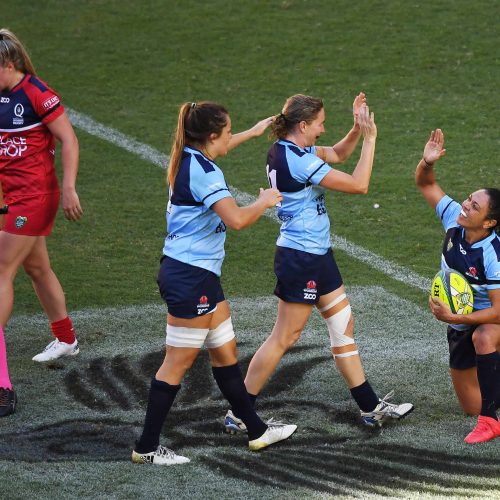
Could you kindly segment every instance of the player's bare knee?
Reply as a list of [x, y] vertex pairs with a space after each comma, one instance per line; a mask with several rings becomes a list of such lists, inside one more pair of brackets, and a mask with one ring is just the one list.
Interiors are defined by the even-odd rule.
[[494, 328], [490, 328], [490, 325], [485, 324], [478, 326], [472, 335], [472, 340], [475, 349], [478, 354], [482, 354], [490, 352], [495, 350], [498, 342], [498, 338], [497, 333]]

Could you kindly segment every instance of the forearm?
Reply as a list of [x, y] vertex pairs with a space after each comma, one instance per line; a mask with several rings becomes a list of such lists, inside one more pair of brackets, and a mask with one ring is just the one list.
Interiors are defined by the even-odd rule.
[[79, 151], [78, 142], [76, 136], [71, 140], [67, 140], [62, 143], [62, 148], [61, 155], [63, 171], [63, 190], [76, 190], [76, 180], [78, 171]]
[[433, 165], [428, 163], [422, 158], [417, 165], [415, 174], [415, 178], [416, 184], [418, 188], [423, 188], [437, 184], [436, 183], [436, 179], [433, 167]]
[[364, 139], [360, 158], [351, 176], [356, 180], [360, 191], [360, 193], [367, 194], [373, 166], [376, 140], [375, 139]]
[[265, 203], [261, 200], [257, 199], [254, 203], [244, 207], [238, 207], [230, 221], [226, 223], [229, 227], [236, 230], [240, 230], [245, 228], [253, 224], [262, 216], [265, 211], [267, 207]]
[[332, 148], [335, 152], [340, 162], [346, 161], [351, 155], [355, 149], [361, 136], [360, 130], [358, 126], [353, 126], [353, 127], [342, 140], [335, 144]]
[[253, 138], [256, 137], [256, 136], [252, 130], [253, 129], [248, 129], [248, 130], [232, 135], [228, 147], [228, 151], [229, 151], [235, 148], [244, 142], [248, 141], [248, 140]]
[[470, 325], [487, 324], [500, 324], [500, 312], [495, 309], [497, 308], [489, 307], [489, 308], [478, 310], [466, 315], [453, 314], [452, 320], [447, 322], [454, 324], [466, 324]]

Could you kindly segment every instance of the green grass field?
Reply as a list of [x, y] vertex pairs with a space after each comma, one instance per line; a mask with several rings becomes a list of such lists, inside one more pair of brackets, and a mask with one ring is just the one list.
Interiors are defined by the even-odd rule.
[[[283, 1], [198, 2], [46, 0], [2, 5], [1, 25], [11, 28], [26, 44], [41, 78], [58, 90], [66, 107], [126, 136], [132, 152], [90, 129], [76, 128], [82, 150], [78, 189], [86, 214], [79, 223], [68, 223], [60, 215], [49, 243], [54, 268], [64, 287], [81, 345], [81, 354], [73, 359], [40, 367], [30, 360], [50, 340], [49, 329], [28, 281], [21, 271], [16, 280], [15, 312], [6, 332], [11, 376], [20, 400], [16, 416], [0, 420], [0, 470], [6, 498], [133, 498], [230, 498], [421, 497], [500, 498], [500, 440], [472, 448], [461, 442], [475, 421], [462, 415], [449, 381], [444, 326], [431, 319], [425, 291], [397, 279], [392, 263], [426, 281], [438, 270], [443, 229], [414, 186], [413, 173], [431, 128], [444, 129], [447, 154], [436, 169], [442, 188], [459, 200], [483, 185], [499, 186], [496, 86], [500, 75], [497, 53], [499, 4], [480, 1], [411, 2]], [[164, 431], [164, 442], [192, 459], [190, 466], [165, 469], [137, 467], [128, 462], [130, 450], [143, 420], [148, 382], [160, 362], [164, 338], [164, 312], [155, 281], [165, 230], [166, 172], [140, 151], [139, 142], [166, 156], [181, 102], [208, 99], [223, 102], [231, 112], [235, 132], [279, 111], [286, 97], [299, 92], [322, 96], [327, 110], [327, 132], [319, 143], [330, 144], [341, 138], [351, 125], [351, 103], [361, 89], [375, 113], [379, 134], [370, 194], [360, 197], [331, 193], [326, 197], [334, 234], [378, 256], [361, 262], [354, 251], [335, 252], [353, 304], [358, 338], [368, 377], [381, 396], [394, 387], [398, 398], [412, 401], [417, 409], [407, 420], [370, 434], [359, 425], [355, 407], [330, 358], [326, 332], [317, 314], [312, 318], [298, 346], [286, 356], [260, 401], [261, 414], [294, 421], [300, 429], [288, 443], [255, 455], [246, 450], [244, 439], [224, 435], [220, 421], [227, 407], [212, 382], [206, 358], [202, 355], [187, 378]], [[271, 329], [275, 315], [273, 257], [278, 225], [266, 217], [244, 232], [228, 232], [223, 278], [224, 291], [231, 301], [243, 367]], [[242, 146], [220, 162], [230, 186], [254, 196], [265, 183], [265, 157], [270, 141], [265, 136]], [[341, 168], [353, 170], [357, 154]]]

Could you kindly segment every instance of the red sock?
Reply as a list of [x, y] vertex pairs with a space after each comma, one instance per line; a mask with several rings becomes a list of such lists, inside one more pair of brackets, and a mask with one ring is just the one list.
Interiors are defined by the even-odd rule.
[[61, 320], [51, 323], [50, 327], [55, 337], [61, 342], [70, 344], [74, 343], [76, 339], [73, 326], [70, 318], [68, 316]]

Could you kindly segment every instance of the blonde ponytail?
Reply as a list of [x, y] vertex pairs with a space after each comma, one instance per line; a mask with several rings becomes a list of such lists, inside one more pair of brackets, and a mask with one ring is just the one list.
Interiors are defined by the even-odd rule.
[[13, 64], [16, 70], [26, 74], [36, 75], [34, 67], [26, 50], [20, 41], [10, 30], [4, 28], [0, 30], [0, 66], [5, 67], [9, 62]]

